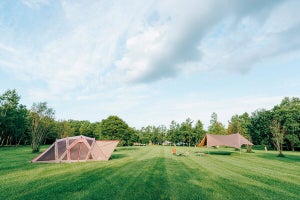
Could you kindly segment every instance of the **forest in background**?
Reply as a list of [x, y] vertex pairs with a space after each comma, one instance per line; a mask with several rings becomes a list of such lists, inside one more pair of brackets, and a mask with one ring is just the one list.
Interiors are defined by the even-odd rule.
[[21, 98], [17, 93], [15, 89], [5, 91], [0, 97], [0, 146], [6, 146], [31, 145], [34, 151], [39, 151], [40, 145], [53, 143], [57, 139], [70, 136], [83, 135], [99, 139], [116, 139], [120, 140], [120, 145], [124, 146], [154, 144], [160, 145], [165, 144], [171, 144], [193, 146], [199, 143], [206, 133], [215, 134], [225, 134], [240, 133], [251, 141], [256, 145], [263, 145], [271, 148], [275, 147], [287, 150], [298, 150], [300, 142], [300, 99], [297, 97], [285, 97], [280, 103], [269, 110], [262, 108], [256, 110], [251, 113], [246, 113], [233, 115], [226, 126], [218, 121], [217, 113], [212, 112], [210, 123], [207, 130], [204, 129], [203, 124], [200, 119], [194, 120], [188, 118], [182, 122], [172, 121], [168, 127], [164, 125], [156, 126], [147, 126], [140, 129], [136, 129], [127, 124], [124, 120], [117, 116], [110, 116], [98, 122], [91, 122], [87, 120], [55, 120], [55, 111], [45, 102], [35, 102], [30, 109], [20, 103]]

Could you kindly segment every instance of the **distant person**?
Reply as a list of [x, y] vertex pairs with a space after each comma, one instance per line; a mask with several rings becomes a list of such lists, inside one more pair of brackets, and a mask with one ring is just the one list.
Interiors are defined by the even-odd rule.
[[175, 155], [176, 155], [176, 149], [174, 149], [176, 148], [172, 149], [172, 154]]
[[266, 146], [264, 147], [265, 151], [267, 151], [267, 147]]

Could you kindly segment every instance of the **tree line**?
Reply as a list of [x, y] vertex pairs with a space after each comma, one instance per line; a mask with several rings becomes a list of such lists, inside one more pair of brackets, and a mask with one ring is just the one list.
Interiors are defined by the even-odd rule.
[[30, 109], [20, 103], [20, 97], [14, 89], [5, 91], [0, 97], [0, 146], [15, 145], [31, 145], [34, 152], [39, 150], [41, 144], [51, 144], [57, 139], [71, 136], [82, 135], [99, 139], [119, 139], [122, 146], [153, 144], [169, 144], [193, 146], [199, 143], [206, 133], [217, 134], [226, 134], [239, 133], [241, 134], [257, 145], [265, 145], [269, 147], [276, 147], [279, 151], [283, 148], [290, 150], [294, 150], [300, 142], [300, 99], [295, 97], [285, 97], [279, 105], [275, 105], [272, 109], [268, 110], [264, 109], [258, 109], [250, 114], [246, 113], [232, 116], [228, 122], [227, 127], [218, 121], [217, 113], [212, 113], [210, 123], [206, 131], [201, 120], [193, 120], [188, 118], [183, 122], [172, 121], [168, 128], [164, 125], [156, 126], [148, 126], [137, 129], [131, 127], [123, 120], [117, 116], [109, 116], [105, 119], [93, 123], [87, 120], [56, 120], [54, 110], [48, 106], [47, 102], [43, 102], [33, 103]]

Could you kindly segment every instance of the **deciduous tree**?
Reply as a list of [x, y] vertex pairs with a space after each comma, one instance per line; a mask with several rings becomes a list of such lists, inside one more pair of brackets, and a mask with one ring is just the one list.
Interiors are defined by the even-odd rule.
[[218, 117], [216, 113], [214, 111], [211, 116], [210, 124], [208, 128], [208, 132], [211, 134], [225, 134], [225, 129], [224, 125], [220, 122], [218, 121]]
[[273, 136], [272, 140], [273, 138], [274, 145], [278, 151], [279, 153], [279, 155], [277, 156], [284, 157], [283, 153], [282, 152], [282, 146], [284, 138], [285, 131], [284, 127], [281, 127], [280, 122], [276, 121], [278, 120], [274, 120], [273, 119], [272, 124], [270, 128]]
[[25, 139], [26, 135], [25, 133], [27, 128], [26, 118], [27, 114], [27, 110], [25, 106], [21, 104], [19, 104], [20, 97], [17, 93], [16, 90], [8, 90], [1, 95], [0, 96], [0, 145], [5, 145], [3, 144], [9, 145], [14, 144], [19, 145], [22, 139]]
[[52, 108], [48, 108], [47, 103], [45, 102], [41, 102], [39, 103], [35, 103], [32, 105], [30, 114], [31, 126], [32, 141], [31, 143], [33, 151], [34, 152], [39, 152], [40, 148], [40, 146], [46, 137], [49, 132], [50, 129], [53, 124], [54, 120], [54, 111]]
[[133, 136], [134, 132], [132, 128], [129, 127], [127, 123], [117, 116], [110, 116], [106, 119], [103, 119], [100, 124], [101, 135], [103, 138], [104, 139], [116, 139], [120, 140], [120, 145], [122, 145], [127, 146], [132, 144], [131, 136]]

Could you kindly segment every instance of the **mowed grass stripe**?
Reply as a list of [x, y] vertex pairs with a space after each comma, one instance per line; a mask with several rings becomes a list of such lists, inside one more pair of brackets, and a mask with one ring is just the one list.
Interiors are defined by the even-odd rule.
[[[279, 181], [279, 184], [274, 184], [270, 186], [270, 181], [275, 180], [274, 183], [278, 183], [277, 178], [274, 174], [274, 167], [272, 171], [273, 175], [270, 179], [268, 175], [264, 175], [265, 169], [259, 176], [259, 180], [256, 181], [251, 179], [251, 176], [255, 176], [258, 171], [251, 173], [247, 172], [245, 175], [246, 170], [242, 167], [248, 164], [247, 161], [238, 166], [235, 166], [233, 161], [240, 159], [243, 155], [250, 155], [248, 154], [243, 154], [235, 156], [225, 156], [209, 155], [208, 157], [198, 158], [194, 157], [189, 157], [194, 160], [207, 169], [207, 173], [209, 173], [213, 178], [215, 184], [218, 177], [231, 181], [222, 187], [227, 190], [235, 191], [230, 188], [231, 185], [235, 188], [239, 188], [236, 194], [240, 197], [240, 191], [244, 191], [243, 192], [245, 198], [249, 197], [248, 195], [254, 196], [255, 194], [259, 194], [257, 197], [261, 198], [264, 197], [266, 198], [271, 196], [268, 194], [272, 193], [271, 197], [272, 196], [276, 198], [283, 193], [288, 196], [292, 198], [297, 198], [298, 196], [294, 193], [289, 193], [285, 187], [281, 187], [286, 183]], [[298, 184], [297, 183], [288, 184], [284, 186], [290, 188], [294, 192]], [[264, 194], [260, 193], [252, 193], [262, 188], [263, 188]], [[193, 166], [187, 159], [187, 166]], [[235, 195], [227, 197], [231, 199]], [[218, 188], [218, 192], [223, 190]], [[210, 184], [209, 179], [206, 183]], [[226, 198], [223, 194], [222, 199]], [[230, 184], [235, 182], [239, 184], [232, 184]], [[266, 179], [265, 183], [261, 182]], [[271, 186], [275, 185], [275, 189]], [[248, 187], [243, 188], [243, 185]], [[202, 162], [198, 161], [202, 160]], [[214, 174], [216, 175], [214, 178]]]
[[[279, 180], [274, 167], [271, 171], [265, 169], [254, 162], [248, 161], [246, 157], [251, 154], [240, 154], [242, 155], [232, 156], [209, 155], [209, 163], [207, 168], [211, 169], [211, 173], [215, 173], [224, 178], [229, 180], [233, 183], [237, 183], [236, 187], [241, 189], [244, 193], [248, 190], [250, 191], [259, 189], [262, 191], [259, 193], [254, 193], [251, 195], [259, 194], [259, 197], [265, 197], [265, 198], [273, 196], [275, 198], [283, 194], [294, 198], [298, 196], [294, 192], [298, 184], [297, 181], [291, 182], [285, 182], [282, 177]], [[207, 165], [207, 162], [203, 162], [203, 166]], [[223, 187], [228, 187], [228, 184]], [[248, 187], [242, 187], [246, 185]], [[289, 193], [289, 190], [293, 192]], [[264, 162], [264, 167], [266, 164]], [[226, 189], [229, 190], [229, 188]]]
[[179, 197], [183, 199], [210, 199], [219, 197], [219, 198], [223, 197], [219, 194], [221, 188], [217, 185], [211, 185], [210, 183], [209, 176], [212, 174], [208, 174], [206, 170], [197, 163], [191, 161], [191, 157], [173, 156], [170, 157], [170, 153], [168, 153], [169, 161], [167, 165], [168, 180], [170, 187], [171, 194], [170, 195], [171, 199], [179, 199]]
[[[297, 168], [300, 169], [299, 163], [295, 162], [293, 163], [289, 163], [289, 167], [286, 167], [286, 163], [284, 161], [285, 158], [280, 158], [283, 160], [280, 160], [266, 164], [265, 160], [261, 158], [257, 158], [249, 157], [245, 154], [238, 157], [232, 157], [232, 159], [230, 159], [230, 164], [234, 166], [234, 167], [241, 168], [246, 171], [251, 175], [251, 178], [254, 178], [255, 176], [262, 177], [266, 180], [271, 177], [277, 179], [277, 177], [281, 177], [280, 179], [288, 184], [289, 183], [299, 183], [300, 185], [300, 170], [297, 170]], [[225, 157], [218, 157], [218, 159], [222, 162], [226, 162], [229, 160]], [[276, 169], [276, 173], [274, 175], [274, 169]], [[272, 156], [276, 157], [275, 155]]]
[[[278, 185], [274, 184], [276, 177], [266, 175], [266, 170], [260, 172], [251, 170], [244, 169], [243, 166], [232, 165], [231, 159], [227, 160], [220, 159], [221, 157], [216, 156], [217, 163], [223, 163], [215, 166], [220, 169], [218, 171], [222, 177], [230, 182], [230, 184], [234, 184], [236, 188], [239, 188], [239, 191], [243, 191], [244, 196], [247, 190], [247, 195], [254, 195], [258, 194], [258, 198], [264, 198], [280, 196], [282, 192], [281, 188], [279, 187], [282, 183]], [[284, 188], [284, 194], [291, 197], [295, 197], [294, 195], [290, 196], [290, 194]], [[228, 190], [230, 190], [227, 185], [223, 186]], [[256, 193], [254, 192], [260, 189], [260, 193]], [[236, 194], [239, 194], [238, 190]], [[288, 187], [290, 185], [285, 185]], [[246, 165], [246, 163], [243, 164]]]
[[[222, 163], [218, 160], [213, 157], [215, 156], [208, 156], [204, 157], [191, 157], [186, 164], [188, 168], [188, 166], [198, 165], [199, 165], [199, 168], [202, 168], [202, 173], [197, 175], [204, 177], [204, 180], [198, 179], [193, 182], [198, 185], [209, 190], [213, 191], [208, 198], [217, 199], [229, 199], [246, 198], [250, 195], [255, 199], [255, 193], [251, 192], [259, 187], [255, 185], [255, 181], [250, 185], [247, 181], [251, 181], [242, 176], [238, 173], [226, 168], [227, 163]], [[239, 183], [242, 179], [248, 185], [246, 191]], [[243, 193], [239, 192], [243, 190]]]
[[300, 177], [299, 173], [300, 153], [287, 153], [287, 158], [280, 159], [276, 157], [276, 153], [258, 151], [252, 154], [231, 152], [231, 155], [219, 155], [213, 154], [206, 156], [195, 154], [206, 151], [198, 148], [176, 147], [178, 151], [190, 156], [172, 156], [172, 147], [152, 146], [134, 147], [117, 148], [109, 162], [98, 162], [51, 164], [34, 164], [27, 162], [37, 155], [30, 153], [30, 147], [14, 148], [0, 149], [0, 164], [0, 187], [0, 199], [299, 199], [298, 194]]

